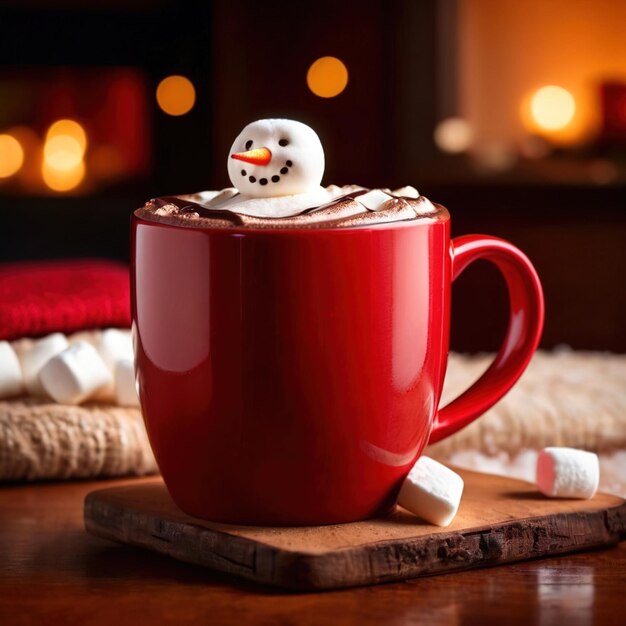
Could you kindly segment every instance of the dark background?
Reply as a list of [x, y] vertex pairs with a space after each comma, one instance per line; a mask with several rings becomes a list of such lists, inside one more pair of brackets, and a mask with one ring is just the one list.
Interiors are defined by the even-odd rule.
[[[134, 67], [142, 71], [151, 94], [162, 77], [180, 72], [192, 80], [196, 89], [197, 103], [189, 114], [177, 118], [162, 114], [151, 97], [147, 111], [151, 132], [151, 165], [145, 174], [79, 195], [36, 195], [0, 187], [0, 262], [84, 256], [128, 260], [128, 225], [130, 213], [150, 197], [229, 186], [225, 164], [230, 143], [246, 123], [262, 117], [294, 117], [312, 125], [321, 137], [327, 157], [325, 183], [394, 187], [410, 184], [451, 210], [454, 235], [479, 232], [505, 237], [524, 250], [535, 264], [545, 287], [547, 313], [543, 347], [565, 343], [580, 349], [626, 351], [626, 289], [626, 189], [622, 182], [602, 186], [565, 175], [556, 185], [535, 172], [475, 173], [461, 157], [443, 156], [433, 144], [433, 128], [440, 117], [454, 113], [454, 27], [449, 18], [455, 7], [454, 1], [373, 0], [362, 2], [283, 2], [130, 0], [105, 2], [6, 2], [0, 5], [0, 73], [79, 67], [97, 73], [100, 67]], [[479, 262], [465, 273], [454, 289], [452, 348], [463, 351], [496, 349], [505, 332], [506, 298], [501, 278], [487, 263]], [[306, 88], [304, 77], [311, 62], [324, 54], [340, 57], [351, 71], [348, 88], [337, 98], [319, 99]]]

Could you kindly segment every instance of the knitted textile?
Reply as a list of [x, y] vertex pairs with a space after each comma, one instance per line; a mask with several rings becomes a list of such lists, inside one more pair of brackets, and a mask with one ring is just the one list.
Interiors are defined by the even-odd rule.
[[[513, 455], [525, 449], [540, 449], [546, 446], [567, 446], [608, 453], [626, 449], [626, 355], [568, 350], [549, 352], [539, 350], [534, 356], [528, 368], [507, 395], [481, 417], [457, 433], [432, 446], [426, 453], [439, 458], [466, 449], [476, 450], [488, 456], [504, 452]], [[478, 378], [493, 360], [493, 355], [466, 355], [450, 354], [441, 407], [456, 397]]]
[[59, 331], [68, 334], [75, 331], [92, 328], [115, 327], [130, 327], [130, 292], [128, 267], [120, 263], [102, 260], [81, 260], [12, 263], [0, 265], [0, 340], [7, 340], [30, 336], [37, 336]]
[[82, 406], [67, 406], [40, 399], [28, 398], [11, 401], [0, 401], [0, 481], [82, 478], [106, 476], [142, 475], [156, 472], [156, 467], [139, 409], [93, 404]]

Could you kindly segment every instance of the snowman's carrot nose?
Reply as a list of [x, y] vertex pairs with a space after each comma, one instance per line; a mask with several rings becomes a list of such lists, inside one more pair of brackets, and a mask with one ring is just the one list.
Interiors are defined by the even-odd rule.
[[266, 165], [270, 162], [272, 155], [269, 149], [264, 147], [244, 152], [239, 152], [231, 154], [231, 158], [253, 164], [258, 165]]

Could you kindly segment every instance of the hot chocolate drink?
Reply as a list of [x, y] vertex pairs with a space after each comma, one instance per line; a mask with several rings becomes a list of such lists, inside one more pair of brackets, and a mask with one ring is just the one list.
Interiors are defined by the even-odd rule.
[[[369, 190], [354, 186], [342, 187], [330, 186], [325, 189], [328, 198], [327, 202], [306, 208], [293, 215], [281, 217], [265, 217], [243, 213], [254, 202], [259, 203], [273, 198], [248, 200], [234, 188], [228, 188], [218, 192], [203, 192], [195, 194], [157, 198], [149, 201], [135, 212], [141, 218], [186, 227], [224, 228], [229, 227], [274, 228], [344, 228], [436, 217], [447, 214], [446, 208], [432, 204], [427, 198], [418, 196], [413, 188], [405, 188], [393, 191], [385, 190]], [[283, 196], [280, 200], [292, 199], [296, 202], [304, 200], [295, 196]]]
[[324, 153], [318, 137], [310, 127], [292, 120], [260, 120], [245, 127], [233, 144], [228, 158], [228, 171], [233, 187], [221, 190], [153, 199], [135, 213], [140, 218], [187, 227], [223, 228], [232, 227], [267, 228], [345, 228], [442, 216], [447, 216], [446, 209], [432, 205], [411, 186], [391, 191], [387, 189], [368, 189], [355, 185], [340, 187], [332, 185], [325, 188], [320, 186], [324, 168]]

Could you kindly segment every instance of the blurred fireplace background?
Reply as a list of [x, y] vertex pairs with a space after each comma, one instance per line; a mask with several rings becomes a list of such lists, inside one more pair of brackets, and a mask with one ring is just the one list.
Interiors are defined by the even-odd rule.
[[[534, 261], [545, 286], [547, 311], [544, 348], [564, 343], [583, 349], [626, 351], [626, 288], [626, 37], [626, 4], [620, 0], [598, 0], [594, 2], [466, 0], [368, 0], [356, 4], [325, 0], [292, 2], [133, 0], [53, 1], [19, 0], [1, 3], [0, 14], [0, 261], [87, 256], [127, 260], [129, 213], [150, 197], [229, 186], [225, 165], [230, 143], [245, 123], [266, 116], [294, 117], [310, 124], [319, 132], [327, 155], [326, 183], [395, 187], [410, 184], [451, 210], [454, 235], [480, 231], [505, 237], [523, 249]], [[461, 351], [496, 349], [504, 333], [506, 297], [500, 276], [486, 263], [479, 263], [464, 274], [454, 289], [452, 348]]]

